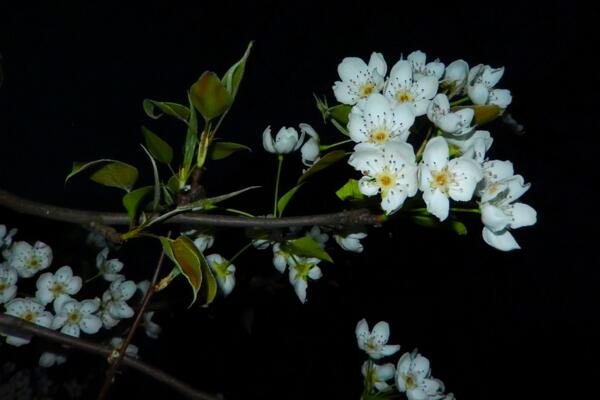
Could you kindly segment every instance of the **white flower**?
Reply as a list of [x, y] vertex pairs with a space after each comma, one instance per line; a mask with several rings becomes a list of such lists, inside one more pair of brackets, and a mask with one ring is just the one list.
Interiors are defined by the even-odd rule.
[[235, 275], [236, 267], [228, 261], [218, 254], [211, 254], [206, 257], [207, 260], [211, 269], [214, 273], [216, 277], [218, 284], [222, 291], [225, 296], [229, 295], [233, 289], [235, 285]]
[[427, 143], [419, 169], [420, 181], [420, 188], [423, 192], [423, 198], [427, 206], [427, 210], [441, 221], [445, 220], [449, 213], [449, 198], [458, 201], [469, 201], [472, 197], [477, 184], [482, 178], [481, 168], [474, 160], [462, 157], [449, 160], [449, 149], [446, 140], [442, 137], [435, 137]]
[[63, 355], [50, 352], [45, 352], [41, 354], [39, 361], [39, 366], [42, 367], [47, 368], [51, 367], [55, 365], [60, 365], [66, 362], [66, 357]]
[[471, 129], [470, 125], [474, 115], [474, 110], [471, 108], [467, 108], [461, 109], [455, 112], [451, 112], [448, 97], [444, 94], [437, 94], [430, 103], [427, 112], [429, 120], [435, 124], [438, 128], [447, 133], [458, 135], [462, 135], [470, 131]]
[[502, 187], [502, 184], [495, 185], [499, 182], [514, 177], [514, 170], [512, 162], [508, 161], [493, 160], [489, 160], [482, 163], [483, 178], [478, 187], [478, 194], [484, 202], [491, 200], [497, 195]]
[[263, 131], [263, 146], [268, 152], [280, 155], [290, 153], [299, 149], [304, 139], [305, 135], [303, 131], [299, 139], [298, 132], [292, 127], [288, 128], [284, 127], [280, 128], [274, 141], [272, 137], [270, 125]]
[[320, 151], [319, 147], [320, 141], [319, 135], [317, 133], [309, 124], [301, 123], [299, 126], [301, 131], [310, 137], [302, 146], [300, 150], [302, 157], [302, 161], [304, 165], [309, 167], [313, 165], [319, 158]]
[[363, 232], [358, 232], [356, 233], [352, 233], [345, 236], [333, 235], [336, 241], [344, 250], [353, 252], [360, 253], [365, 249], [360, 241], [360, 240], [366, 238], [367, 234]]
[[[138, 358], [138, 351], [139, 351], [138, 347], [132, 344], [129, 344], [125, 350], [125, 354], [133, 358]], [[117, 337], [113, 337], [110, 342], [111, 346], [116, 350], [121, 351], [124, 343], [124, 339]]]
[[99, 252], [96, 258], [96, 265], [100, 273], [106, 281], [111, 282], [124, 278], [124, 276], [118, 273], [123, 269], [123, 263], [117, 259], [108, 259], [109, 248], [105, 248]]
[[403, 104], [395, 104], [382, 95], [377, 93], [364, 100], [360, 101], [357, 105], [353, 107], [349, 115], [348, 129], [351, 139], [357, 143], [366, 142], [382, 145], [389, 141], [405, 141], [410, 133], [409, 129], [414, 124], [415, 116], [410, 106]]
[[384, 321], [380, 321], [374, 326], [372, 331], [370, 331], [367, 320], [363, 319], [358, 322], [355, 330], [358, 346], [362, 350], [366, 352], [372, 359], [379, 359], [393, 354], [400, 350], [400, 345], [387, 345], [390, 333], [388, 323]]
[[430, 76], [434, 77], [439, 81], [444, 73], [444, 64], [437, 59], [434, 61], [426, 63], [426, 54], [419, 50], [415, 50], [407, 56], [407, 60], [412, 63], [413, 73], [415, 78], [419, 78], [425, 76]]
[[265, 239], [255, 239], [252, 241], [252, 245], [258, 250], [265, 250], [275, 242]]
[[[5, 314], [20, 318], [30, 322], [47, 328], [51, 326], [53, 318], [50, 312], [44, 311], [44, 306], [33, 299], [25, 298], [16, 298], [5, 304], [6, 311]], [[30, 339], [7, 335], [6, 339], [6, 343], [15, 346], [21, 346], [30, 342]]]
[[120, 319], [131, 318], [134, 314], [134, 310], [125, 302], [128, 300], [135, 294], [136, 289], [136, 285], [132, 280], [126, 281], [121, 279], [112, 282], [108, 290], [103, 293], [101, 306], [98, 314], [102, 320], [104, 326], [107, 330], [113, 327], [118, 323]]
[[431, 76], [413, 75], [413, 69], [411, 61], [407, 60], [400, 60], [392, 68], [384, 90], [385, 96], [390, 99], [402, 104], [409, 104], [413, 110], [415, 116], [420, 116], [426, 113], [430, 101], [437, 92], [438, 86], [438, 78]]
[[208, 249], [211, 248], [214, 243], [214, 236], [209, 234], [199, 233], [193, 241], [194, 244], [197, 249], [202, 253]]
[[468, 79], [467, 92], [469, 97], [473, 103], [478, 105], [487, 104], [494, 104], [504, 108], [508, 106], [512, 100], [511, 96], [509, 91], [504, 89], [493, 89], [503, 75], [504, 71], [504, 67], [497, 68], [493, 68], [488, 65], [479, 64], [469, 71]]
[[14, 298], [16, 294], [17, 290], [16, 284], [18, 279], [18, 274], [14, 269], [9, 267], [5, 265], [0, 265], [0, 304], [6, 303]]
[[274, 266], [279, 272], [283, 273], [288, 265], [292, 259], [292, 255], [289, 253], [281, 249], [281, 243], [275, 243], [272, 248], [273, 252], [273, 262]]
[[40, 271], [49, 267], [53, 259], [52, 249], [44, 243], [39, 241], [35, 243], [33, 247], [27, 242], [20, 241], [15, 243], [11, 249], [10, 257], [8, 259], [8, 265], [16, 270], [19, 276], [23, 278], [27, 278], [31, 277]]
[[40, 275], [36, 284], [37, 289], [36, 293], [36, 297], [41, 303], [45, 305], [62, 297], [75, 294], [82, 288], [82, 278], [73, 275], [72, 269], [68, 266], [63, 266], [57, 270], [54, 274], [48, 272]]
[[97, 299], [91, 300], [84, 300], [80, 302], [74, 300], [70, 300], [64, 303], [54, 319], [52, 325], [53, 329], [60, 329], [62, 333], [76, 337], [80, 337], [80, 331], [89, 334], [93, 334], [98, 332], [102, 326], [102, 322], [100, 318], [94, 314], [98, 309], [101, 302]]
[[141, 325], [144, 327], [147, 336], [154, 339], [158, 339], [159, 334], [161, 333], [162, 329], [159, 325], [152, 321], [154, 315], [154, 311], [150, 311], [152, 312], [147, 312], [143, 314], [143, 321]]
[[356, 57], [346, 57], [338, 66], [338, 73], [342, 81], [335, 82], [333, 89], [336, 99], [341, 103], [352, 105], [356, 103], [360, 100], [380, 91], [383, 87], [384, 83], [384, 78], [387, 71], [387, 65], [382, 55], [375, 52], [371, 56], [368, 65], [361, 59]]
[[369, 380], [371, 385], [378, 391], [385, 391], [389, 389], [390, 385], [385, 382], [394, 378], [395, 374], [395, 366], [391, 363], [387, 363], [383, 365], [379, 365], [365, 361], [362, 366], [361, 371], [363, 376]]
[[460, 136], [444, 136], [449, 144], [455, 146], [461, 154], [466, 158], [472, 159], [481, 164], [485, 159], [485, 155], [493, 143], [493, 139], [488, 131], [477, 130]]
[[366, 143], [355, 146], [355, 151], [351, 156], [348, 163], [364, 175], [359, 181], [359, 191], [366, 196], [374, 196], [381, 192], [381, 207], [387, 214], [391, 214], [400, 209], [406, 198], [415, 195], [418, 187], [417, 172], [417, 166], [415, 162], [415, 155], [411, 145], [403, 142], [391, 142], [380, 148]]
[[0, 249], [10, 247], [13, 241], [13, 236], [17, 233], [17, 229], [15, 228], [14, 228], [9, 231], [8, 231], [6, 226], [2, 224], [0, 224]]
[[313, 226], [310, 231], [306, 232], [306, 236], [307, 236], [313, 239], [322, 248], [324, 248], [329, 238], [329, 235], [325, 233], [322, 233], [319, 226]]
[[306, 294], [308, 283], [308, 279], [317, 280], [322, 277], [322, 270], [316, 265], [321, 261], [316, 258], [306, 258], [297, 256], [290, 260], [289, 277], [289, 281], [294, 288], [296, 294], [302, 303], [306, 303]]
[[[512, 235], [509, 230], [532, 225], [536, 223], [537, 219], [537, 213], [532, 207], [524, 203], [516, 202], [529, 188], [531, 184], [525, 184], [522, 176], [517, 175], [491, 184], [483, 190], [482, 199], [480, 206], [482, 221], [485, 226], [482, 233], [484, 241], [489, 245], [497, 249], [504, 251], [508, 251], [521, 248]], [[484, 197], [487, 201], [483, 201]]]
[[402, 393], [406, 393], [408, 400], [425, 400], [439, 397], [443, 391], [443, 386], [442, 382], [431, 377], [431, 373], [429, 360], [417, 353], [404, 353], [398, 362], [396, 370], [396, 388]]
[[469, 71], [469, 66], [464, 60], [460, 59], [452, 62], [446, 68], [444, 77], [444, 81], [451, 82], [454, 84], [455, 88], [454, 92], [458, 93], [461, 92], [465, 85], [466, 84]]

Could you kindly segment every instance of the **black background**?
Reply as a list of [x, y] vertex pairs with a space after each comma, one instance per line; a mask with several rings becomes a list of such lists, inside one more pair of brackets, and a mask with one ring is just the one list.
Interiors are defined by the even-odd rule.
[[[309, 302], [301, 307], [285, 279], [273, 273], [268, 254], [250, 253], [238, 263], [238, 286], [230, 297], [206, 309], [187, 310], [179, 303], [156, 317], [166, 331], [158, 342], [139, 338], [142, 357], [198, 387], [225, 394], [227, 398], [359, 398], [362, 356], [355, 346], [354, 327], [359, 318], [390, 321], [393, 341], [408, 351], [416, 347], [431, 360], [434, 374], [460, 399], [595, 397], [599, 370], [596, 361], [599, 279], [595, 224], [597, 175], [594, 137], [599, 130], [591, 99], [596, 88], [595, 36], [584, 32], [588, 11], [551, 2], [543, 5], [484, 3], [444, 6], [350, 1], [343, 3], [260, 3], [148, 2], [142, 6], [49, 2], [42, 5], [1, 7], [0, 42], [5, 79], [0, 91], [0, 181], [3, 188], [32, 199], [71, 207], [118, 210], [119, 192], [100, 188], [82, 179], [63, 185], [72, 161], [112, 157], [138, 165], [148, 178], [151, 173], [140, 146], [139, 125], [148, 124], [174, 144], [184, 136], [176, 124], [149, 121], [140, 107], [144, 98], [184, 102], [186, 89], [207, 68], [221, 74], [242, 54], [249, 40], [256, 40], [238, 99], [220, 133], [226, 139], [245, 143], [256, 150], [210, 166], [205, 176], [208, 192], [218, 193], [257, 183], [266, 189], [231, 202], [256, 214], [269, 212], [275, 161], [263, 153], [260, 140], [263, 127], [312, 123], [326, 143], [338, 138], [332, 126], [324, 126], [314, 105], [313, 92], [333, 98], [330, 87], [337, 78], [336, 65], [346, 56], [368, 57], [372, 51], [382, 52], [390, 66], [403, 54], [419, 49], [448, 63], [456, 59], [507, 67], [499, 87], [511, 89], [514, 99], [509, 111], [527, 130], [521, 137], [497, 121], [489, 127], [495, 139], [491, 157], [510, 160], [533, 186], [523, 200], [538, 209], [538, 225], [514, 232], [524, 250], [501, 254], [481, 242], [479, 221], [473, 218], [467, 238], [399, 223], [388, 231], [371, 230], [364, 253], [352, 256], [332, 249], [337, 265], [325, 268], [325, 278], [309, 287]], [[58, 264], [78, 264], [80, 233], [56, 224], [0, 210], [1, 222], [20, 228], [20, 239], [41, 240], [54, 246]], [[347, 166], [322, 175], [323, 184], [309, 184], [289, 208], [289, 214], [331, 211], [341, 206], [330, 192], [353, 173]], [[132, 395], [168, 395], [173, 392], [130, 371], [120, 377], [113, 393], [116, 399]], [[156, 244], [146, 241], [121, 254], [135, 279], [149, 276], [152, 257], [138, 258], [136, 249], [155, 257]], [[91, 398], [101, 381], [102, 361], [74, 355], [65, 369], [50, 372], [61, 380], [83, 365], [98, 373], [89, 390]], [[228, 256], [245, 242], [241, 234], [221, 234], [214, 249]], [[284, 176], [290, 186], [301, 168], [298, 160], [289, 164]], [[7, 359], [32, 352], [30, 363], [39, 352], [24, 347], [17, 352], [2, 346]], [[250, 278], [255, 275], [274, 278], [275, 284], [265, 286]]]

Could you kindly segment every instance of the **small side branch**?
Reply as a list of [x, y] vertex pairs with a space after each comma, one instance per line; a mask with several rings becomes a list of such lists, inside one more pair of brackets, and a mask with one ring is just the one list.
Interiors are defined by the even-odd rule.
[[[93, 354], [107, 359], [112, 353], [114, 349], [83, 339], [66, 335], [44, 327], [36, 325], [19, 318], [3, 314], [0, 314], [0, 331], [6, 334], [19, 335], [31, 335], [39, 337]], [[187, 398], [198, 400], [222, 400], [219, 396], [209, 394], [193, 388], [185, 383], [170, 375], [137, 359], [128, 356], [124, 356], [122, 362], [125, 365], [139, 371], [164, 384], [172, 388]]]

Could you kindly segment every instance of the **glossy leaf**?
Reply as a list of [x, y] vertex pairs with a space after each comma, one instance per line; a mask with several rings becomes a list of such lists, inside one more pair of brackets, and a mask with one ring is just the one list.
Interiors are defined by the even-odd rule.
[[191, 171], [192, 164], [198, 141], [198, 126], [197, 115], [192, 103], [191, 95], [187, 95], [190, 103], [190, 114], [184, 147], [184, 157], [182, 169], [180, 172], [179, 181], [179, 188], [184, 186]]
[[151, 155], [158, 161], [165, 164], [170, 164], [172, 160], [173, 156], [173, 149], [167, 142], [162, 139], [156, 134], [144, 126], [142, 126], [141, 130], [145, 140], [146, 146]]
[[154, 184], [154, 193], [152, 205], [152, 211], [156, 211], [157, 208], [160, 201], [160, 180], [157, 167], [155, 160], [152, 156], [148, 149], [141, 145], [142, 148], [148, 157], [152, 165], [153, 170]]
[[338, 122], [338, 123], [344, 127], [346, 127], [349, 121], [349, 114], [352, 108], [350, 105], [340, 104], [335, 106], [328, 109], [328, 112], [331, 118]]
[[346, 157], [346, 152], [342, 150], [335, 150], [326, 154], [320, 159], [299, 178], [298, 183], [302, 182], [315, 173], [327, 168], [341, 160]]
[[219, 116], [229, 108], [233, 100], [231, 95], [228, 91], [225, 86], [214, 72], [206, 71], [201, 76], [198, 81], [193, 84], [190, 89], [190, 93], [193, 105], [202, 115], [207, 121]]
[[472, 105], [470, 106], [461, 106], [453, 107], [452, 110], [454, 112], [466, 108], [470, 108], [474, 110], [473, 125], [482, 125], [491, 121], [497, 118], [503, 114], [504, 109], [496, 105]]
[[283, 195], [278, 201], [277, 205], [277, 209], [279, 214], [279, 216], [281, 216], [287, 205], [292, 198], [298, 190], [303, 184], [304, 183], [300, 183], [300, 184], [296, 186]]
[[206, 304], [212, 303], [215, 298], [217, 294], [217, 283], [213, 273], [207, 261], [202, 252], [198, 251], [200, 256], [201, 266], [203, 277], [203, 294], [206, 300]]
[[140, 207], [144, 199], [151, 193], [152, 193], [154, 188], [151, 186], [146, 186], [134, 190], [126, 194], [122, 199], [123, 205], [127, 211], [130, 221], [134, 221]]
[[196, 211], [207, 208], [207, 207], [228, 199], [234, 197], [247, 191], [255, 189], [260, 188], [260, 186], [252, 186], [236, 191], [225, 194], [212, 197], [211, 198], [201, 199], [191, 203], [184, 206], [178, 207], [178, 210], [185, 211], [190, 211], [188, 210]]
[[340, 189], [336, 191], [336, 195], [343, 201], [348, 200], [361, 200], [365, 198], [365, 195], [360, 192], [358, 181], [354, 179], [349, 179], [347, 183], [343, 185]]
[[129, 192], [137, 180], [138, 176], [138, 170], [134, 167], [126, 163], [119, 161], [107, 159], [103, 159], [90, 162], [74, 162], [71, 172], [67, 176], [65, 181], [82, 172], [88, 170], [93, 171], [90, 175], [90, 179], [105, 186], [120, 188]]
[[284, 250], [290, 253], [303, 257], [312, 257], [316, 258], [333, 263], [333, 261], [329, 254], [323, 249], [320, 247], [319, 243], [315, 241], [312, 237], [306, 236], [300, 238], [288, 241], [283, 246]]
[[195, 302], [202, 283], [202, 269], [199, 251], [190, 239], [184, 236], [181, 236], [174, 240], [162, 237], [160, 239], [166, 254], [172, 260], [191, 286], [193, 293], [193, 298], [191, 305]]
[[246, 63], [253, 45], [252, 40], [248, 45], [243, 57], [226, 72], [221, 80], [226, 89], [231, 96], [232, 100], [236, 96], [238, 89], [244, 74], [245, 70]]
[[190, 109], [182, 105], [177, 103], [167, 102], [161, 102], [149, 99], [144, 99], [143, 104], [143, 108], [145, 112], [149, 117], [153, 119], [157, 119], [166, 114], [174, 117], [186, 123], [189, 116]]
[[247, 146], [241, 144], [229, 142], [213, 142], [210, 146], [208, 151], [208, 155], [211, 160], [220, 160], [225, 158], [238, 151], [246, 150], [251, 152], [251, 148]]

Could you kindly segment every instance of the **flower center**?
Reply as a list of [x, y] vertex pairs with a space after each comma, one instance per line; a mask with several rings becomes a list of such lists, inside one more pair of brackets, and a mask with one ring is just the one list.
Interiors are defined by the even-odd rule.
[[35, 318], [36, 317], [34, 313], [29, 311], [21, 318], [29, 322], [34, 322]]
[[74, 311], [68, 315], [68, 319], [69, 323], [74, 324], [78, 324], [81, 319], [81, 315], [78, 311]]
[[369, 338], [366, 344], [366, 348], [370, 351], [374, 352], [379, 350], [380, 346], [378, 342], [373, 338]]
[[367, 97], [373, 93], [375, 89], [375, 85], [372, 83], [369, 82], [364, 84], [360, 87], [359, 92], [361, 97]]
[[397, 101], [401, 103], [409, 102], [413, 100], [414, 97], [413, 96], [409, 91], [398, 91], [395, 96]]
[[432, 171], [433, 181], [432, 179], [431, 186], [433, 188], [438, 188], [447, 194], [450, 185], [453, 181], [452, 174], [448, 171], [447, 167], [443, 167], [445, 168], [440, 171]]
[[29, 260], [28, 266], [33, 269], [37, 269], [38, 268], [40, 264], [37, 258], [33, 257]]
[[3, 292], [8, 286], [4, 283], [0, 282], [0, 292]]
[[376, 177], [377, 184], [381, 187], [382, 191], [388, 190], [392, 188], [394, 186], [395, 182], [395, 177], [387, 171], [384, 171]]
[[406, 375], [405, 383], [407, 390], [411, 390], [415, 388], [416, 386], [416, 382], [412, 375], [408, 375], [407, 377]]
[[63, 293], [64, 291], [64, 286], [59, 283], [55, 283], [50, 289], [51, 292], [56, 296], [57, 296]]
[[389, 136], [389, 132], [388, 130], [384, 128], [373, 130], [370, 136], [372, 142], [378, 144], [383, 144], [388, 140]]
[[229, 271], [227, 271], [229, 264], [228, 262], [223, 262], [225, 263], [217, 263], [215, 267], [215, 271], [217, 272], [217, 275], [223, 278], [227, 277], [230, 274]]

